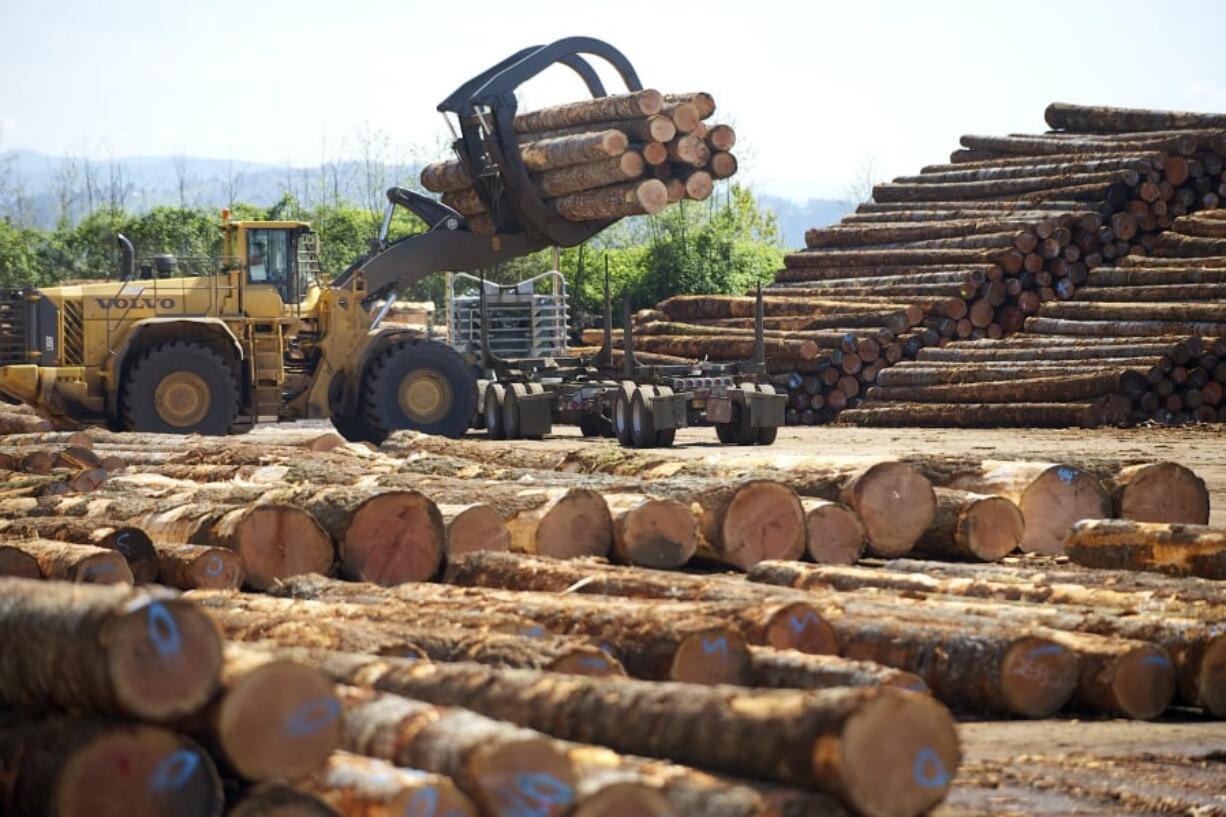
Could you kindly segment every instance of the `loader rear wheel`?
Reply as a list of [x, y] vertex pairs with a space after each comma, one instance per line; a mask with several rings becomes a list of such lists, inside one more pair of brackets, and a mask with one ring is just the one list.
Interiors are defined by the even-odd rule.
[[177, 341], [159, 345], [145, 352], [133, 363], [124, 381], [122, 405], [123, 423], [128, 430], [162, 433], [225, 435], [236, 419], [238, 408], [238, 385], [234, 370], [221, 355], [205, 346], [189, 342]]
[[455, 438], [462, 437], [469, 427], [477, 404], [476, 381], [462, 357], [449, 347], [431, 341], [401, 341], [391, 344], [372, 364], [365, 381], [364, 394], [368, 422], [375, 442], [380, 442], [395, 430], [406, 429]]
[[365, 413], [360, 409], [357, 414], [349, 415], [332, 415], [331, 421], [338, 432], [349, 442], [360, 442], [373, 441], [375, 437], [366, 419]]

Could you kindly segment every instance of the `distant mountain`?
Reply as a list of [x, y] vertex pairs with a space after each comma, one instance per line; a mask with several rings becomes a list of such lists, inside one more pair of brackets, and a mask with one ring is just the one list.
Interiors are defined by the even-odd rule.
[[771, 195], [759, 195], [758, 200], [764, 206], [774, 211], [776, 215], [785, 246], [791, 249], [804, 247], [804, 233], [808, 228], [831, 225], [853, 209], [847, 202], [831, 199], [812, 199], [802, 202]]

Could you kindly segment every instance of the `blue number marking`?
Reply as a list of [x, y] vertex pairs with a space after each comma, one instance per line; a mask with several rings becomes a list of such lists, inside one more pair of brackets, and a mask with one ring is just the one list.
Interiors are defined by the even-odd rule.
[[152, 602], [148, 608], [148, 632], [150, 640], [159, 656], [164, 657], [178, 654], [181, 648], [182, 641], [177, 622], [161, 602]]
[[210, 576], [217, 576], [221, 574], [223, 569], [223, 563], [220, 557], [214, 554], [215, 555], [211, 555], [206, 565], [206, 574]]
[[286, 720], [285, 729], [293, 737], [304, 737], [314, 734], [333, 722], [339, 717], [341, 710], [339, 702], [333, 697], [329, 696], [316, 699], [300, 706]]
[[116, 569], [115, 564], [103, 564], [87, 566], [83, 572], [82, 579], [90, 579], [101, 574], [108, 573], [113, 573]]
[[729, 653], [728, 643], [723, 636], [711, 641], [704, 637], [702, 640], [702, 648], [704, 653], [710, 655], [718, 652], [727, 657]]
[[1169, 667], [1171, 666], [1171, 662], [1167, 657], [1160, 655], [1150, 655], [1142, 659], [1142, 665]]
[[820, 618], [810, 609], [804, 616], [799, 618], [794, 615], [791, 616], [790, 623], [791, 629], [798, 634], [804, 631], [811, 623], [815, 625], [820, 624]]
[[1063, 652], [1063, 648], [1055, 644], [1033, 648], [1027, 655], [1031, 658], [1036, 658], [1048, 655], [1058, 655]]
[[547, 773], [522, 773], [516, 776], [515, 781], [517, 788], [531, 799], [551, 805], [568, 805], [573, 799], [573, 790], [555, 776]]
[[542, 638], [545, 634], [543, 627], [539, 625], [537, 625], [524, 632], [525, 637], [536, 639], [537, 638]]
[[1062, 466], [1057, 469], [1057, 476], [1064, 484], [1071, 484], [1077, 475], [1077, 471], [1074, 469], [1066, 466]]
[[917, 752], [913, 765], [913, 775], [916, 783], [923, 788], [941, 788], [947, 785], [949, 781], [949, 775], [944, 763], [933, 749], [926, 747]]
[[426, 788], [416, 791], [408, 803], [403, 817], [435, 817], [438, 804], [438, 795], [436, 790], [432, 788]]
[[170, 754], [160, 762], [154, 770], [149, 781], [150, 790], [160, 792], [179, 789], [186, 784], [201, 762], [198, 754], [190, 750], [183, 749]]
[[608, 665], [605, 660], [597, 657], [587, 657], [580, 659], [579, 664], [582, 666], [598, 670], [608, 669]]
[[129, 549], [128, 545], [129, 533], [125, 531], [116, 536], [115, 540], [116, 549], [126, 556], [129, 554]]

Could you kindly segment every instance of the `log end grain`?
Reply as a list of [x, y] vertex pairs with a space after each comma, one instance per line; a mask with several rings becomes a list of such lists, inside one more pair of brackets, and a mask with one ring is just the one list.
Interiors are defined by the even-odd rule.
[[988, 562], [999, 561], [1018, 547], [1024, 535], [1025, 525], [1023, 514], [1016, 504], [1007, 498], [996, 496], [986, 496], [973, 502], [959, 517], [957, 535], [966, 548], [978, 559]]
[[863, 556], [867, 545], [866, 531], [861, 521], [854, 511], [841, 504], [822, 500], [804, 499], [802, 503], [805, 510], [806, 524], [806, 549], [810, 557], [819, 564], [844, 565], [853, 565]]
[[1079, 668], [1077, 654], [1054, 642], [1040, 637], [1022, 637], [1009, 647], [1002, 661], [1000, 679], [1002, 696], [1010, 712], [1026, 717], [1041, 718], [1052, 715], [1068, 702], [1077, 684]]
[[430, 579], [438, 573], [442, 562], [446, 535], [441, 515], [437, 507], [430, 499], [415, 491], [388, 491], [371, 497], [356, 510], [340, 544], [339, 552], [342, 572], [350, 578], [387, 586]]
[[145, 817], [211, 817], [221, 813], [223, 801], [221, 783], [213, 763], [201, 748], [187, 738], [164, 730], [141, 725], [107, 730], [71, 754], [55, 782], [52, 813], [77, 817], [85, 815], [117, 814]]
[[331, 538], [312, 516], [302, 509], [289, 505], [271, 503], [233, 510], [220, 524], [224, 527], [228, 524], [233, 530], [231, 540], [240, 556], [248, 585], [257, 590], [266, 589], [279, 579], [311, 573], [327, 574], [331, 569], [334, 557], [334, 549]]
[[585, 797], [570, 814], [574, 817], [675, 817], [677, 811], [669, 801], [660, 792], [644, 783], [629, 781], [623, 781], [604, 786], [600, 790]]
[[476, 817], [475, 806], [447, 777], [398, 767], [383, 760], [345, 752], [335, 752], [323, 767], [310, 776], [296, 782], [295, 787], [335, 807], [343, 815], [359, 814], [367, 817], [433, 815], [444, 817]]
[[471, 753], [466, 760], [463, 778], [467, 778], [470, 786], [464, 789], [474, 800], [481, 814], [511, 815], [522, 812], [527, 802], [533, 815], [544, 817], [559, 817], [568, 812], [574, 803], [576, 783], [569, 759], [563, 750], [550, 738], [524, 738], [494, 742]]
[[1220, 718], [1226, 717], [1226, 634], [1214, 637], [1205, 647], [1199, 665], [1197, 676], [1197, 688], [1187, 697], [1201, 706], [1207, 714]]
[[138, 527], [124, 526], [114, 528], [95, 538], [93, 545], [117, 551], [126, 561], [136, 583], [149, 583], [158, 580], [158, 570], [157, 555], [151, 540], [147, 533]]
[[841, 739], [819, 741], [814, 753], [815, 778], [820, 780], [836, 768], [841, 779], [840, 794], [856, 813], [870, 817], [902, 817], [925, 813], [945, 797], [961, 759], [959, 742], [952, 717], [943, 706], [930, 697], [889, 689], [881, 689], [875, 698], [859, 708], [842, 729]]
[[217, 687], [222, 658], [222, 643], [217, 629], [209, 617], [188, 602], [140, 597], [129, 611], [110, 620], [104, 625], [102, 637], [107, 649], [108, 672], [120, 710], [151, 721], [167, 721], [195, 712], [211, 698]]
[[675, 651], [668, 679], [679, 682], [706, 684], [726, 684], [749, 685], [753, 676], [752, 659], [745, 640], [739, 631], [732, 627], [715, 626], [684, 636]]
[[534, 552], [538, 555], [561, 559], [606, 556], [611, 548], [613, 536], [613, 524], [607, 504], [599, 493], [593, 490], [576, 488], [570, 490], [552, 506], [540, 521], [535, 533]]
[[1142, 643], [1113, 662], [1114, 672], [1111, 682], [1112, 697], [1120, 715], [1135, 719], [1153, 719], [1162, 714], [1170, 704], [1176, 691], [1176, 675], [1171, 659], [1165, 650], [1154, 644]]
[[599, 647], [577, 646], [555, 661], [548, 667], [549, 671], [594, 677], [625, 676], [626, 672], [621, 662]]
[[870, 550], [881, 556], [900, 556], [910, 551], [915, 543], [935, 519], [936, 501], [931, 483], [917, 470], [911, 466], [900, 462], [883, 462], [875, 464], [853, 476], [844, 487], [840, 495], [841, 502], [856, 512], [864, 524]]
[[468, 553], [483, 551], [509, 551], [511, 546], [510, 534], [502, 517], [493, 507], [482, 503], [460, 506], [439, 506], [446, 526], [446, 550], [449, 558]]
[[690, 509], [682, 503], [670, 499], [650, 498], [618, 516], [615, 526], [614, 551], [619, 559], [629, 564], [656, 569], [672, 569], [684, 565], [693, 557], [698, 545], [696, 524]]
[[718, 533], [720, 558], [746, 571], [759, 562], [767, 560], [792, 560], [800, 558], [805, 548], [805, 515], [799, 499], [793, 489], [782, 483], [770, 480], [753, 480], [739, 487], [724, 511]]
[[1155, 462], [1124, 468], [1114, 481], [1114, 496], [1116, 517], [1142, 522], [1197, 524], [1208, 525], [1210, 506], [1209, 495], [1204, 481], [1188, 468], [1173, 462]]
[[101, 551], [79, 560], [69, 578], [73, 581], [90, 584], [133, 584], [134, 578], [126, 560], [116, 551], [99, 550]]
[[241, 561], [235, 553], [224, 548], [192, 545], [158, 545], [157, 549], [158, 565], [161, 583], [181, 590], [200, 589], [223, 590], [236, 590], [242, 585], [243, 575]]
[[15, 547], [4, 545], [0, 547], [0, 576], [31, 579], [41, 579], [42, 575], [37, 561], [34, 557]]
[[225, 691], [218, 705], [215, 732], [227, 761], [239, 775], [249, 780], [290, 779], [308, 774], [321, 766], [341, 742], [341, 706], [325, 676], [316, 669], [289, 660], [271, 660], [250, 671]]
[[793, 649], [804, 653], [818, 655], [832, 655], [838, 652], [837, 636], [832, 626], [812, 605], [804, 602], [796, 602], [781, 606], [767, 618], [763, 632], [765, 644], [780, 649]]
[[1045, 470], [1024, 489], [1018, 503], [1025, 520], [1025, 530], [1020, 546], [1023, 551], [1048, 555], [1064, 554], [1066, 537], [1077, 520], [1106, 518], [1112, 515], [1112, 500], [1098, 478], [1076, 467], [1065, 465], [1054, 465]]
[[226, 812], [226, 817], [341, 817], [341, 813], [319, 798], [307, 792], [280, 782], [266, 782], [251, 787], [244, 791], [237, 804]]

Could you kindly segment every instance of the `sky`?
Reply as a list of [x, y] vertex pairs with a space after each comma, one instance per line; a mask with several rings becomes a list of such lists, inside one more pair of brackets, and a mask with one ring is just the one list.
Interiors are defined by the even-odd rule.
[[[1223, 0], [1182, 0], [1177, 6], [1132, 0], [1032, 0], [1024, 4], [938, 0], [827, 2], [589, 2], [422, 2], [418, 0], [210, 0], [43, 0], [37, 3], [0, 0], [0, 148], [105, 157], [178, 155], [310, 166], [326, 159], [356, 157], [363, 135], [386, 134], [389, 152], [405, 160], [440, 157], [448, 130], [435, 106], [459, 84], [522, 47], [580, 33], [604, 39], [629, 56], [645, 86], [671, 91], [707, 90], [718, 100], [717, 118], [736, 125], [743, 178], [760, 190], [792, 198], [839, 197], [868, 172], [875, 181], [910, 173], [946, 157], [963, 133], [1042, 132], [1044, 106], [1053, 101], [1226, 112], [1226, 74], [1220, 63], [1226, 8]], [[570, 101], [586, 93], [575, 75], [557, 66], [522, 88], [521, 108]]]

